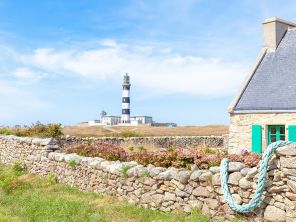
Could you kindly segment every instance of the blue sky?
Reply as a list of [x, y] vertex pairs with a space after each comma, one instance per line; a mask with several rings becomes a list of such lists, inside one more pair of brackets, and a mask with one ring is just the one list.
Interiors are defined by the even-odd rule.
[[103, 107], [109, 114], [120, 115], [121, 101], [121, 84], [123, 73], [130, 73], [132, 86], [131, 90], [131, 115], [152, 115], [157, 122], [175, 122], [182, 125], [228, 124], [227, 107], [253, 62], [262, 45], [262, 30], [261, 23], [268, 17], [275, 16], [296, 22], [296, 4], [292, 1], [257, 1], [245, 0], [240, 1], [186, 0], [79, 0], [29, 0], [25, 1], [9, 0], [0, 0], [0, 125], [29, 124], [37, 121], [70, 124], [98, 118], [99, 113]]

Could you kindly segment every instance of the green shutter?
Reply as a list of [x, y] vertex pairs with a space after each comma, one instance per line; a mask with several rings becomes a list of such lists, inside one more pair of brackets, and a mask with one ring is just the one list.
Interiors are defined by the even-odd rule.
[[262, 153], [262, 127], [259, 125], [252, 125], [252, 152], [257, 153]]
[[296, 142], [296, 125], [292, 125], [288, 126], [288, 140], [294, 142]]

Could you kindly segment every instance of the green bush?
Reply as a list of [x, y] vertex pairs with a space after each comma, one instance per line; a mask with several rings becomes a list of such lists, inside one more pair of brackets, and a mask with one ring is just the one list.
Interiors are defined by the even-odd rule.
[[11, 130], [10, 130], [7, 128], [1, 128], [0, 130], [0, 134], [7, 135], [11, 135], [12, 134]]
[[36, 123], [21, 132], [26, 136], [33, 136], [46, 137], [50, 137], [55, 138], [62, 135], [61, 124], [48, 124], [46, 125], [39, 122]]
[[0, 134], [9, 135], [23, 136], [34, 137], [48, 138], [49, 137], [56, 138], [62, 135], [63, 134], [62, 131], [61, 124], [43, 124], [39, 122], [35, 123], [37, 124], [32, 124], [30, 127], [26, 127], [22, 128], [16, 127], [11, 129], [5, 128], [0, 129]]

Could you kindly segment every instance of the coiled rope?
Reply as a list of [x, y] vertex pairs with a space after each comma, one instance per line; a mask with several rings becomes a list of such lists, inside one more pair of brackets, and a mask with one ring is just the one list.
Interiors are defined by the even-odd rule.
[[232, 210], [242, 213], [246, 213], [250, 212], [255, 208], [260, 205], [261, 201], [261, 197], [263, 193], [265, 185], [266, 179], [266, 174], [269, 160], [275, 150], [280, 147], [293, 143], [289, 141], [279, 141], [271, 144], [267, 147], [263, 155], [261, 160], [261, 164], [259, 170], [259, 174], [258, 181], [255, 193], [253, 198], [252, 198], [248, 204], [240, 205], [236, 203], [230, 192], [228, 185], [228, 170], [229, 160], [226, 158], [222, 160], [220, 165], [221, 177], [221, 185], [224, 196], [224, 197], [226, 201]]

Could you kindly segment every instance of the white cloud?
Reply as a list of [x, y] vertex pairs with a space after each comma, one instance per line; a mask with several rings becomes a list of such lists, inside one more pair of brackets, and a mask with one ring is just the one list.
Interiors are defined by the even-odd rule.
[[214, 96], [223, 96], [233, 94], [245, 75], [246, 70], [244, 66], [233, 63], [225, 63], [219, 59], [215, 58], [204, 58], [188, 55], [178, 55], [166, 49], [161, 49], [150, 46], [129, 46], [120, 44], [112, 40], [106, 40], [102, 42], [101, 46], [91, 50], [65, 50], [42, 48], [36, 49], [33, 54], [21, 56], [21, 60], [24, 65], [28, 65], [43, 70], [47, 73], [64, 74], [73, 74], [90, 79], [119, 78], [126, 72], [131, 73], [132, 83], [146, 90], [151, 90], [155, 93], [165, 94], [170, 93], [187, 93], [199, 95]]
[[41, 79], [47, 75], [44, 73], [35, 71], [27, 67], [19, 67], [12, 73], [19, 79], [25, 81], [37, 81]]
[[103, 46], [112, 47], [117, 47], [118, 45], [116, 41], [112, 39], [103, 39], [105, 40], [101, 41], [101, 45]]

